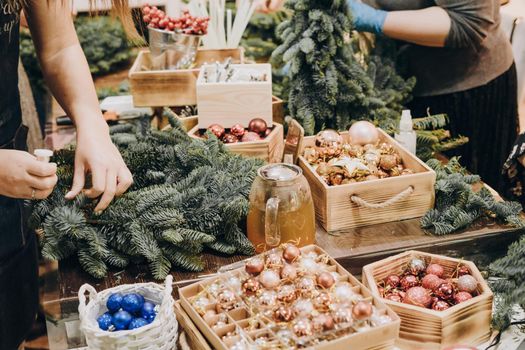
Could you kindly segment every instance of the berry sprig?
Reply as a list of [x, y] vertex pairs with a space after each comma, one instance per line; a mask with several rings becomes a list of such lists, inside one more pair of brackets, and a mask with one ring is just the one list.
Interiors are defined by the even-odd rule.
[[181, 32], [182, 33], [192, 35], [203, 35], [207, 34], [208, 25], [209, 21], [209, 17], [198, 17], [192, 16], [188, 10], [184, 10], [182, 16], [178, 18], [173, 18], [166, 15], [165, 12], [154, 6], [146, 5], [142, 8], [143, 20], [149, 27], [171, 31]]

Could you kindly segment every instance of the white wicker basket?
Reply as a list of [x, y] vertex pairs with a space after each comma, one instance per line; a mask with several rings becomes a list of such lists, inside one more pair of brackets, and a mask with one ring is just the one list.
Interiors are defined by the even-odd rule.
[[[172, 296], [172, 287], [173, 277], [168, 274], [164, 286], [154, 283], [146, 283], [123, 285], [108, 289], [98, 293], [90, 284], [84, 284], [78, 292], [79, 304], [79, 313], [81, 324], [81, 328], [86, 338], [88, 349], [99, 350], [175, 350], [178, 336], [178, 325], [174, 309], [174, 300]], [[104, 331], [99, 328], [97, 321], [98, 316], [107, 311], [106, 302], [110, 294], [117, 293], [140, 293], [147, 300], [159, 305], [159, 310], [155, 319], [151, 324], [136, 329], [112, 332]], [[89, 301], [86, 305], [86, 292], [89, 292]]]

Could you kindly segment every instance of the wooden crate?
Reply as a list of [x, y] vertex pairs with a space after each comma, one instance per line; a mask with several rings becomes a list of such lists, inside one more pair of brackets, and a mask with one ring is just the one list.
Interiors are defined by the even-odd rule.
[[232, 65], [232, 69], [249, 69], [254, 70], [266, 75], [266, 81], [248, 82], [205, 82], [205, 73], [210, 74], [215, 69], [215, 65], [204, 65], [201, 69], [197, 82], [197, 104], [199, 117], [198, 126], [201, 128], [205, 128], [212, 124], [217, 123], [223, 125], [229, 125], [240, 124], [247, 127], [250, 120], [257, 118], [262, 118], [269, 126], [272, 122], [272, 73], [270, 64], [245, 64], [241, 65]]
[[232, 57], [234, 63], [244, 63], [244, 48], [237, 49], [207, 50], [199, 49], [196, 57], [195, 68], [179, 70], [152, 70], [152, 58], [148, 49], [140, 52], [129, 72], [130, 89], [133, 96], [135, 106], [140, 107], [156, 107], [196, 105], [196, 84], [200, 67], [207, 62], [223, 61], [229, 57]]
[[[194, 324], [191, 319], [181, 306], [180, 300], [175, 303], [174, 308], [180, 330], [185, 332], [187, 344], [191, 350], [211, 350], [211, 348], [202, 334]], [[181, 347], [182, 350], [184, 349]]]
[[451, 307], [444, 311], [437, 311], [384, 299], [382, 300], [397, 313], [401, 319], [401, 325], [400, 336], [398, 344], [403, 349], [439, 350], [455, 344], [463, 344], [478, 345], [489, 340], [491, 332], [491, 323], [493, 294], [475, 264], [471, 262], [417, 251], [408, 251], [368, 265], [363, 268], [363, 283], [371, 290], [373, 295], [380, 296], [377, 286], [377, 283], [391, 274], [401, 274], [411, 259], [416, 257], [421, 258], [428, 263], [437, 263], [445, 267], [445, 275], [451, 275], [458, 265], [465, 265], [470, 269], [472, 276], [478, 280], [478, 295], [467, 301]]
[[[249, 157], [261, 159], [269, 163], [278, 163], [282, 161], [284, 149], [284, 130], [282, 125], [277, 123], [273, 123], [273, 131], [262, 141], [242, 142], [231, 144], [224, 144], [232, 153], [239, 154]], [[199, 138], [199, 127], [198, 125], [189, 131], [189, 135], [192, 137]]]
[[[353, 286], [354, 292], [359, 293], [367, 300], [371, 301], [381, 314], [390, 316], [392, 322], [363, 331], [345, 335], [330, 341], [321, 342], [313, 347], [304, 348], [310, 350], [331, 350], [348, 349], [371, 350], [391, 350], [398, 337], [400, 318], [383, 303], [381, 298], [375, 296], [361, 283], [332, 258], [328, 258], [327, 263], [342, 276], [339, 281], [347, 282]], [[228, 312], [230, 322], [224, 327], [214, 330], [208, 326], [198, 312], [192, 306], [191, 299], [203, 291], [205, 287], [217, 281], [219, 277], [212, 277], [202, 281], [179, 289], [180, 301], [183, 309], [206, 338], [213, 348], [221, 350], [227, 350], [231, 343], [227, 344], [221, 340], [221, 336], [239, 327], [246, 326], [247, 320], [254, 317], [254, 313], [246, 308], [235, 309]], [[301, 248], [303, 255], [313, 251], [320, 255], [328, 256], [326, 252], [314, 244]], [[225, 278], [243, 275], [244, 267], [221, 275]], [[256, 332], [273, 334], [267, 323]]]
[[[303, 156], [299, 156], [298, 163], [309, 183], [311, 188], [318, 221], [327, 232], [413, 218], [422, 216], [433, 207], [435, 196], [434, 187], [436, 176], [435, 172], [419, 159], [409, 152], [391, 137], [379, 128], [381, 141], [391, 144], [401, 156], [404, 165], [413, 170], [414, 174], [336, 186], [329, 186], [316, 172]], [[409, 194], [402, 199], [383, 208], [375, 208], [363, 207], [355, 203], [352, 197], [356, 196], [374, 205], [384, 203], [405, 191]], [[315, 142], [315, 136], [303, 138], [303, 147], [313, 147]], [[341, 134], [346, 141], [348, 137], [347, 131]]]

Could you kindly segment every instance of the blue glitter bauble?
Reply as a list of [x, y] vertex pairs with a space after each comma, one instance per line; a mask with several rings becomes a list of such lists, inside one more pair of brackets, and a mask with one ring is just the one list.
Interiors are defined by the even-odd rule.
[[122, 310], [117, 312], [113, 315], [112, 322], [115, 327], [116, 330], [123, 330], [127, 329], [128, 326], [133, 318], [131, 314], [129, 312], [125, 311]]
[[143, 318], [134, 318], [130, 323], [128, 327], [129, 330], [139, 328], [149, 324], [148, 321]]
[[154, 318], [156, 314], [155, 307], [157, 306], [151, 302], [146, 301], [143, 305], [140, 312], [142, 317], [148, 320], [148, 319], [152, 317]]
[[112, 316], [108, 311], [97, 318], [97, 321], [100, 329], [107, 331], [110, 327], [112, 324]]
[[121, 308], [121, 303], [123, 298], [122, 294], [118, 293], [116, 293], [110, 295], [106, 303], [106, 305], [109, 311], [113, 313], [117, 311]]
[[135, 313], [141, 309], [144, 303], [143, 298], [137, 294], [133, 293], [129, 294], [127, 294], [123, 296], [121, 304], [122, 309], [131, 313]]

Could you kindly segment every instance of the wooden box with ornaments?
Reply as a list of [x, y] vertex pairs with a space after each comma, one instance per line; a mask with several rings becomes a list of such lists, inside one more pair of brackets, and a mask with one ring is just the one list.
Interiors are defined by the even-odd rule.
[[199, 138], [206, 137], [208, 131], [220, 139], [231, 152], [254, 158], [258, 158], [270, 163], [277, 163], [282, 161], [284, 149], [284, 130], [282, 125], [277, 123], [267, 124], [266, 121], [260, 118], [254, 118], [248, 122], [247, 127], [245, 127], [241, 124], [235, 124], [225, 128], [219, 124], [212, 124], [203, 130], [197, 125], [187, 133], [192, 137]]
[[433, 207], [435, 198], [434, 189], [436, 178], [435, 172], [417, 157], [409, 152], [385, 132], [366, 121], [360, 121], [353, 124], [348, 132], [339, 132], [332, 130], [321, 131], [318, 135], [303, 138], [298, 164], [302, 169], [311, 187], [318, 221], [327, 231], [333, 231], [418, 217], [422, 216]]
[[350, 349], [373, 350], [392, 349], [399, 333], [399, 318], [377, 296], [373, 296], [368, 289], [343, 268], [322, 249], [312, 245], [300, 248], [292, 244], [284, 244], [277, 248], [247, 260], [242, 267], [179, 289], [182, 308], [214, 348], [223, 350], [264, 349], [293, 349], [298, 348], [322, 350]]
[[475, 264], [471, 262], [417, 251], [409, 251], [368, 265], [363, 268], [363, 283], [371, 290], [373, 295], [381, 298], [402, 319], [398, 345], [403, 349], [439, 350], [448, 348], [455, 344], [464, 344], [479, 345], [490, 339], [493, 294]]

